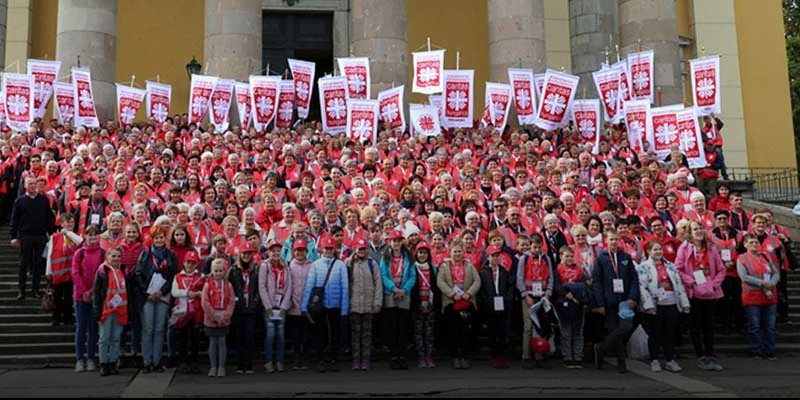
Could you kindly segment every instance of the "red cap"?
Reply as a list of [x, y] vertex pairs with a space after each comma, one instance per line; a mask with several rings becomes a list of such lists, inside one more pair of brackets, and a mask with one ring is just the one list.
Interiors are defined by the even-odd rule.
[[293, 250], [300, 249], [308, 250], [307, 249], [308, 247], [306, 241], [304, 240], [295, 240], [292, 247]]
[[328, 235], [327, 235], [320, 240], [320, 247], [324, 249], [327, 248], [336, 248], [336, 244], [335, 240], [332, 236]]
[[270, 240], [267, 244], [266, 246], [268, 250], [272, 248], [273, 247], [282, 247], [282, 244], [279, 242], [274, 240]]
[[367, 243], [364, 239], [360, 239], [355, 243], [354, 248], [358, 250], [359, 249], [365, 249], [368, 247]]
[[184, 262], [190, 262], [199, 263], [199, 259], [198, 254], [194, 251], [189, 251], [184, 258]]
[[424, 249], [428, 250], [430, 253], [430, 246], [427, 242], [423, 241], [420, 241], [417, 245], [415, 250], [418, 252], [419, 250]]
[[249, 242], [244, 244], [240, 247], [240, 253], [253, 252], [257, 251], [254, 248]]
[[486, 251], [487, 255], [500, 254], [502, 251], [499, 247], [495, 246], [489, 246]]
[[389, 233], [388, 240], [400, 239], [404, 239], [403, 233], [401, 231], [394, 229]]

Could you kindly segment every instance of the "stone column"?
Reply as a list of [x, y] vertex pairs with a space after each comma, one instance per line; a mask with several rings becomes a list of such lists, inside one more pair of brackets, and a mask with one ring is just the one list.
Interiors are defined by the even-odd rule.
[[80, 66], [91, 69], [93, 94], [100, 122], [115, 118], [116, 98], [116, 47], [118, 0], [59, 0], [58, 5], [56, 59], [62, 62], [62, 73], [69, 73], [71, 67], [76, 66], [80, 56]]
[[203, 72], [207, 69], [208, 75], [234, 79], [246, 82], [250, 74], [261, 74], [262, 67], [262, 2], [258, 0], [205, 0], [205, 30]]
[[[393, 84], [397, 86], [407, 84], [409, 72], [409, 58], [407, 36], [407, 0], [350, 0], [351, 53], [355, 56], [365, 56], [370, 58], [371, 86], [372, 95], [376, 97], [378, 92], [391, 88]], [[410, 87], [406, 87], [406, 92], [410, 92]]]
[[544, 0], [488, 0], [488, 30], [490, 69], [490, 80], [496, 82], [507, 82], [507, 68], [521, 66], [525, 68], [533, 68], [535, 72], [543, 72], [546, 63], [545, 42], [544, 11]]
[[572, 69], [573, 74], [580, 76], [579, 95], [585, 90], [588, 98], [596, 96], [596, 91], [593, 79], [592, 72], [599, 70], [606, 59], [604, 52], [608, 51], [610, 64], [616, 62], [614, 44], [618, 42], [618, 23], [617, 0], [569, 0], [570, 34]]
[[676, 0], [619, 0], [620, 35], [621, 51], [623, 56], [631, 52], [636, 52], [640, 48], [644, 50], [653, 49], [655, 53], [655, 62], [654, 69], [656, 90], [655, 105], [668, 105], [682, 103], [684, 96], [680, 68], [681, 59], [678, 39], [676, 15]]
[[0, 0], [0, 69], [3, 69], [5, 66], [5, 61], [6, 45], [7, 35], [6, 35], [8, 7], [8, 0]]

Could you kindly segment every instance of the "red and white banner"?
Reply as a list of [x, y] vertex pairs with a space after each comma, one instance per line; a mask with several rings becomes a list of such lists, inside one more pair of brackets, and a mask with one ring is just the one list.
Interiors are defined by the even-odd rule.
[[281, 128], [286, 129], [290, 128], [292, 124], [294, 111], [295, 91], [294, 80], [281, 80], [280, 93], [278, 103], [278, 109], [275, 126]]
[[251, 117], [250, 100], [250, 88], [249, 83], [237, 82], [235, 84], [236, 101], [240, 124], [242, 130], [247, 130], [249, 126]]
[[333, 77], [319, 78], [318, 83], [320, 94], [320, 109], [322, 117], [323, 129], [326, 133], [333, 134], [342, 134], [347, 132], [347, 79], [341, 75], [337, 77]]
[[228, 129], [230, 109], [233, 97], [235, 81], [228, 79], [219, 79], [215, 85], [214, 88], [211, 99], [211, 106], [210, 121], [214, 126], [216, 132], [224, 132]]
[[679, 135], [680, 149], [685, 156], [691, 169], [706, 167], [705, 153], [702, 139], [702, 135], [695, 108], [685, 108], [677, 113], [677, 123]]
[[419, 52], [413, 53], [414, 80], [412, 89], [413, 93], [430, 94], [439, 93], [443, 91], [443, 84], [444, 58], [445, 50], [433, 50], [435, 51]]
[[441, 135], [441, 128], [437, 110], [436, 107], [430, 106], [417, 106], [419, 107], [410, 108], [410, 118], [414, 128], [415, 135], [417, 134], [425, 136], [436, 136]]
[[683, 105], [674, 105], [650, 109], [650, 118], [652, 129], [648, 140], [651, 145], [651, 151], [654, 151], [659, 158], [664, 159], [669, 155], [671, 146], [679, 146], [679, 134], [677, 120], [677, 113], [683, 109]]
[[137, 114], [146, 96], [146, 91], [132, 87], [116, 84], [116, 101], [118, 120], [121, 126], [128, 125], [134, 122]]
[[251, 97], [251, 105], [253, 126], [259, 131], [265, 130], [276, 114], [281, 80], [281, 76], [259, 76], [251, 75], [249, 78]]
[[73, 67], [71, 70], [75, 93], [74, 97], [75, 103], [75, 113], [74, 126], [99, 127], [99, 121], [95, 105], [91, 83], [91, 74], [89, 68], [81, 68]]
[[[650, 101], [646, 98], [644, 99], [627, 101], [624, 113], [625, 123], [630, 147], [634, 152], [639, 153], [643, 148], [642, 141], [652, 136], [652, 128], [651, 121], [649, 116], [650, 112]], [[650, 141], [650, 148], [653, 149], [653, 143]]]
[[480, 126], [485, 128], [492, 124], [493, 124], [492, 114], [491, 107], [491, 99], [489, 98], [488, 91], [485, 91], [484, 100], [484, 107], [481, 115]]
[[207, 113], [214, 88], [219, 78], [216, 77], [192, 74], [191, 79], [189, 107], [189, 122], [192, 123], [200, 124]]
[[171, 85], [148, 81], [146, 81], [146, 102], [147, 118], [152, 119], [160, 123], [164, 123], [169, 115], [172, 88]]
[[471, 128], [473, 125], [474, 99], [474, 70], [444, 70], [444, 85], [442, 123], [449, 128]]
[[613, 65], [611, 68], [619, 70], [619, 78], [618, 99], [617, 114], [615, 122], [619, 122], [623, 118], [623, 114], [625, 103], [631, 100], [631, 90], [630, 71], [626, 60], [622, 60]]
[[580, 77], [552, 70], [547, 70], [541, 100], [538, 107], [534, 123], [541, 128], [545, 130], [553, 130], [563, 125], [567, 118], [567, 113], [574, 98]]
[[55, 82], [53, 83], [55, 103], [55, 109], [59, 124], [64, 125], [70, 124], [73, 122], [75, 114], [75, 93], [74, 84], [71, 83]]
[[508, 71], [509, 82], [513, 89], [513, 94], [519, 125], [529, 125], [534, 123], [535, 117], [536, 104], [535, 100], [534, 77], [533, 70], [529, 69], [521, 69], [509, 68]]
[[395, 88], [383, 91], [378, 94], [378, 98], [380, 110], [380, 120], [383, 123], [388, 123], [391, 130], [401, 132], [405, 131], [406, 127], [406, 122], [403, 109], [404, 105], [404, 86], [400, 86]]
[[542, 97], [542, 90], [544, 85], [545, 77], [546, 73], [543, 73], [539, 74], [534, 74], [534, 81], [537, 100], [538, 98], [541, 103]]
[[585, 143], [591, 143], [595, 153], [598, 152], [602, 126], [601, 119], [601, 114], [600, 101], [597, 99], [587, 99], [583, 100], [574, 100], [572, 107], [572, 115], [575, 126]]
[[698, 59], [690, 60], [690, 65], [692, 89], [694, 105], [698, 115], [702, 116], [721, 113], [720, 76], [720, 56], [710, 56]]
[[444, 105], [444, 97], [443, 93], [438, 95], [428, 95], [428, 104], [437, 108], [440, 122], [444, 125], [443, 119]]
[[295, 87], [295, 94], [298, 113], [298, 118], [303, 119], [308, 118], [310, 104], [313, 93], [315, 69], [315, 63], [293, 59], [287, 59], [292, 74]]
[[641, 100], [648, 100], [652, 105], [654, 98], [654, 50], [648, 50], [640, 52], [628, 54], [627, 59], [631, 74], [632, 90], [632, 99]]
[[29, 59], [27, 62], [27, 70], [29, 75], [33, 75], [35, 79], [34, 88], [34, 96], [35, 118], [43, 118], [46, 112], [47, 106], [53, 94], [53, 83], [57, 80], [62, 63], [59, 61], [52, 61]]
[[604, 120], [609, 122], [613, 121], [617, 118], [619, 102], [618, 97], [620, 82], [620, 77], [619, 70], [612, 68], [606, 68], [592, 73], [597, 92], [602, 102], [605, 116]]
[[493, 126], [502, 131], [506, 125], [513, 96], [511, 85], [507, 84], [488, 82], [486, 82], [486, 97], [490, 103], [490, 114]]
[[363, 57], [356, 58], [338, 58], [339, 73], [347, 78], [349, 99], [369, 99], [371, 94], [371, 81], [369, 63], [369, 58]]
[[4, 96], [6, 116], [6, 124], [10, 129], [21, 132], [26, 134], [34, 119], [34, 77], [30, 75], [9, 73], [2, 73], [2, 88], [0, 89]]
[[349, 138], [361, 142], [365, 140], [370, 140], [373, 144], [377, 142], [378, 123], [379, 115], [379, 100], [350, 99], [347, 103], [347, 130]]

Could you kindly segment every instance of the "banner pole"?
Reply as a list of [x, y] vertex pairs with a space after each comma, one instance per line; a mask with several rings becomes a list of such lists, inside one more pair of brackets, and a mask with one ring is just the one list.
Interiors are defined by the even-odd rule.
[[620, 54], [619, 45], [617, 44], [615, 44], [615, 48], [617, 56], [617, 62], [620, 62]]
[[427, 38], [427, 51], [431, 51], [431, 40], [429, 36]]
[[156, 77], [157, 79], [157, 83], [160, 83], [160, 76], [158, 73]]
[[132, 75], [131, 77], [131, 81], [130, 85], [133, 89], [135, 80], [135, 75]]
[[460, 51], [457, 51], [456, 54], [456, 70], [459, 70], [460, 68]]

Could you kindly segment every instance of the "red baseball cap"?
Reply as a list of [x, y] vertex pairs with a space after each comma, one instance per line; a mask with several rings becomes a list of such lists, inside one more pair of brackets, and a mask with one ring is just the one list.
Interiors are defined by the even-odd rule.
[[404, 239], [403, 233], [401, 231], [394, 229], [389, 233], [388, 240], [400, 239]]
[[190, 262], [199, 263], [199, 259], [198, 254], [194, 251], [188, 251], [184, 259], [184, 263], [186, 262]]
[[502, 251], [499, 247], [495, 246], [489, 246], [486, 251], [487, 255], [490, 255], [502, 253]]
[[415, 251], [417, 251], [417, 252], [422, 249], [425, 249], [429, 251], [430, 253], [430, 246], [427, 242], [423, 241], [420, 241], [417, 245]]
[[256, 251], [250, 243], [248, 242], [241, 246], [240, 251], [240, 253], [253, 252], [255, 252]]
[[306, 241], [304, 240], [295, 240], [292, 247], [293, 250], [300, 249], [308, 250], [307, 249], [308, 247]]
[[272, 248], [273, 247], [282, 247], [282, 244], [277, 241], [274, 240], [270, 240], [267, 244], [266, 246], [268, 250]]
[[365, 249], [368, 247], [367, 243], [364, 239], [360, 239], [355, 243], [354, 248], [357, 249]]
[[335, 240], [332, 236], [328, 235], [327, 235], [320, 240], [320, 247], [324, 249], [327, 248], [336, 248], [336, 244]]

